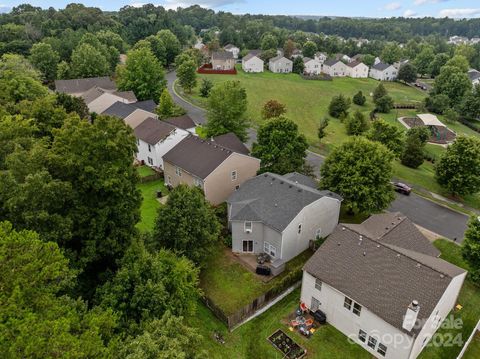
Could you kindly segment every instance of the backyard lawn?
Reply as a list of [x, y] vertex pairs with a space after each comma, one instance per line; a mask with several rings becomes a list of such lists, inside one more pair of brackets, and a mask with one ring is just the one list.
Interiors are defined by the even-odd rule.
[[[222, 323], [218, 321], [206, 307], [200, 304], [196, 316], [189, 319], [189, 325], [197, 327], [204, 338], [200, 349], [206, 350], [208, 358], [258, 358], [267, 359], [271, 358], [280, 359], [284, 356], [268, 342], [267, 338], [278, 329], [282, 329], [286, 333], [298, 344], [307, 350], [307, 358], [330, 359], [359, 358], [372, 358], [369, 354], [357, 344], [350, 344], [345, 336], [333, 327], [329, 325], [324, 325], [309, 339], [288, 330], [287, 317], [297, 308], [300, 295], [300, 291], [296, 290], [258, 317], [253, 319], [230, 333]], [[225, 344], [217, 343], [213, 336], [214, 331], [221, 332], [225, 340]]]
[[[321, 359], [334, 358], [372, 358], [367, 352], [356, 344], [349, 344], [346, 337], [330, 325], [323, 326], [309, 339], [288, 331], [286, 317], [294, 311], [298, 304], [300, 293], [299, 289], [295, 291], [261, 315], [238, 328], [231, 333], [225, 327], [204, 305], [199, 304], [197, 314], [189, 319], [189, 325], [198, 328], [198, 332], [204, 336], [201, 346], [207, 353], [209, 358], [282, 358], [279, 352], [267, 341], [267, 337], [280, 328], [290, 336], [301, 346], [307, 350], [307, 357]], [[458, 302], [464, 307], [461, 311], [454, 313], [455, 318], [461, 318], [464, 324], [461, 330], [451, 329], [440, 329], [437, 333], [455, 336], [461, 332], [463, 341], [467, 340], [480, 316], [480, 288], [466, 280], [459, 297]], [[442, 253], [442, 258], [462, 267], [469, 268], [461, 257], [459, 246], [447, 240], [438, 240], [433, 243]], [[451, 359], [456, 357], [462, 347], [457, 345], [450, 347], [440, 347], [428, 346], [419, 358], [426, 359]], [[236, 276], [237, 283], [235, 291], [243, 291], [245, 285], [249, 285], [249, 281]], [[471, 359], [479, 357], [473, 351], [478, 350], [478, 337], [472, 346], [472, 354], [467, 355], [465, 359]], [[222, 333], [226, 344], [221, 344], [215, 341], [213, 335], [215, 331]], [[229, 276], [226, 272], [225, 277]]]
[[302, 253], [287, 263], [284, 272], [267, 283], [262, 282], [257, 275], [247, 269], [241, 264], [236, 261], [231, 253], [231, 249], [222, 246], [217, 249], [214, 255], [201, 273], [200, 280], [200, 285], [205, 295], [214, 301], [217, 306], [221, 308], [226, 315], [232, 314], [241, 307], [245, 306], [261, 295], [277, 285], [285, 275], [295, 270], [298, 271], [313, 253], [309, 250]]
[[137, 187], [141, 192], [143, 198], [140, 210], [141, 212], [141, 221], [137, 224], [137, 228], [142, 231], [152, 231], [154, 227], [155, 218], [156, 218], [157, 211], [161, 204], [156, 197], [156, 191], [160, 190], [164, 194], [168, 193], [164, 183], [163, 179], [153, 181], [144, 183], [139, 183]]
[[137, 167], [137, 171], [139, 176], [142, 178], [150, 176], [155, 174], [155, 171], [148, 166], [144, 165], [145, 166], [141, 166]]
[[[460, 293], [457, 303], [461, 304], [464, 307], [459, 311], [454, 311], [453, 315], [455, 319], [460, 318], [463, 324], [461, 329], [447, 329], [441, 328], [436, 332], [447, 341], [450, 335], [452, 340], [456, 335], [461, 334], [462, 343], [467, 340], [480, 317], [480, 288], [472, 283], [467, 277]], [[433, 243], [442, 253], [440, 257], [458, 266], [468, 270], [468, 265], [463, 259], [461, 255], [461, 247], [448, 240], [440, 239]], [[463, 345], [461, 346], [456, 345], [443, 347], [429, 346], [423, 351], [419, 358], [424, 359], [443, 359], [456, 358]]]
[[480, 358], [480, 332], [477, 331], [476, 335], [473, 338], [468, 348], [463, 357], [465, 359], [476, 359]]

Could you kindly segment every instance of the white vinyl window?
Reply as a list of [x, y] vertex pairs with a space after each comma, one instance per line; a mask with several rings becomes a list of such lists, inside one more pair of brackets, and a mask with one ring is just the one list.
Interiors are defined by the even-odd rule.
[[231, 180], [233, 181], [237, 180], [237, 171], [235, 170], [231, 172]]
[[352, 302], [352, 300], [350, 298], [346, 297], [345, 296], [344, 302], [344, 306], [346, 309], [351, 310]]
[[359, 332], [358, 337], [360, 341], [365, 343], [366, 341], [367, 333], [364, 331], [360, 329]]
[[322, 287], [322, 281], [317, 278], [315, 280], [315, 288], [320, 291], [321, 291]]
[[251, 233], [252, 231], [252, 222], [250, 221], [246, 221], [244, 224], [244, 231], [247, 233]]
[[302, 230], [302, 224], [299, 224], [298, 227], [298, 234], [300, 234]]
[[153, 159], [151, 157], [147, 157], [147, 160], [150, 165], [153, 165]]
[[380, 343], [379, 343], [377, 351], [380, 355], [385, 356], [387, 351], [387, 347], [384, 344]]
[[362, 307], [362, 306], [355, 302], [353, 306], [353, 313], [357, 315], [358, 316], [360, 316], [361, 311]]
[[148, 151], [151, 152], [151, 146], [152, 145], [148, 144]]
[[181, 168], [177, 167], [175, 167], [175, 171], [177, 176], [181, 177], [182, 176], [182, 172]]
[[243, 252], [245, 252], [249, 253], [253, 252], [253, 240], [244, 240], [243, 243]]
[[264, 242], [264, 252], [268, 254], [273, 257], [276, 257], [276, 247], [267, 242]]
[[377, 339], [376, 339], [371, 336], [369, 336], [368, 341], [368, 345], [370, 348], [375, 349], [377, 341]]
[[202, 188], [203, 182], [201, 179], [195, 177], [194, 180], [194, 185], [197, 187]]

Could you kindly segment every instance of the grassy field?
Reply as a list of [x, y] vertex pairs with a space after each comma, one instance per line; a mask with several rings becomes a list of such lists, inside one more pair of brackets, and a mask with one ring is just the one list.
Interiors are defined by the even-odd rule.
[[[326, 135], [321, 144], [317, 137], [317, 127], [320, 119], [327, 115], [329, 102], [334, 95], [340, 94], [350, 97], [360, 90], [367, 96], [367, 105], [360, 107], [352, 104], [351, 112], [357, 109], [368, 115], [373, 108], [372, 98], [368, 95], [378, 86], [378, 81], [371, 79], [336, 78], [332, 81], [306, 81], [296, 74], [274, 74], [270, 72], [255, 74], [244, 73], [240, 68], [238, 75], [199, 75], [201, 79], [205, 77], [216, 83], [229, 80], [238, 80], [247, 91], [248, 101], [247, 115], [252, 121], [254, 127], [262, 123], [260, 114], [262, 106], [268, 99], [275, 99], [287, 105], [287, 116], [297, 123], [301, 132], [306, 136], [312, 150], [325, 155], [348, 138], [344, 124], [337, 119], [331, 118], [326, 131]], [[394, 163], [394, 177], [413, 185], [419, 186], [427, 190], [448, 197], [447, 193], [437, 184], [434, 178], [434, 166], [430, 163], [425, 163], [416, 170], [403, 166], [398, 161]], [[419, 103], [424, 99], [425, 95], [422, 91], [397, 82], [384, 82], [387, 90], [397, 103]], [[380, 114], [380, 117], [404, 130], [406, 129], [395, 119], [399, 117], [416, 115], [416, 110], [395, 110], [388, 114]], [[198, 86], [191, 95], [184, 94], [177, 84], [176, 89], [182, 96], [201, 107], [206, 107], [206, 100], [198, 95]], [[470, 207], [480, 209], [480, 193], [462, 198], [454, 198]], [[460, 134], [479, 136], [479, 134], [460, 123], [447, 123], [448, 127]], [[436, 159], [440, 158], [446, 148], [427, 143], [426, 151]]]
[[[445, 338], [452, 335], [452, 338], [460, 334], [463, 342], [467, 340], [480, 317], [480, 288], [472, 283], [467, 276], [461, 291], [457, 302], [463, 306], [461, 310], [452, 312], [455, 319], [460, 318], [463, 324], [461, 329], [447, 329], [441, 328], [436, 332]], [[442, 253], [440, 257], [458, 266], [468, 270], [469, 266], [463, 259], [461, 255], [461, 247], [448, 240], [441, 239], [434, 242], [434, 244]], [[456, 345], [443, 347], [429, 346], [423, 351], [419, 358], [424, 359], [443, 359], [456, 358], [464, 343], [460, 346]]]
[[267, 283], [260, 280], [258, 276], [248, 270], [234, 259], [231, 254], [231, 249], [221, 246], [215, 253], [206, 267], [202, 272], [200, 278], [200, 285], [205, 295], [211, 299], [228, 315], [232, 314], [241, 307], [246, 305], [273, 287], [288, 273], [294, 270], [301, 268], [312, 254], [312, 252], [308, 250], [297, 256], [286, 264], [286, 268], [284, 272]]
[[144, 165], [145, 166], [141, 166], [137, 167], [137, 171], [139, 176], [142, 178], [150, 176], [155, 174], [155, 171], [149, 167]]
[[463, 357], [465, 359], [476, 359], [480, 358], [480, 332], [477, 331], [477, 333], [473, 338], [468, 348]]
[[168, 192], [164, 184], [163, 179], [157, 180], [145, 183], [139, 183], [138, 188], [141, 192], [143, 198], [140, 210], [141, 212], [141, 221], [137, 224], [137, 228], [142, 231], [152, 231], [154, 227], [155, 218], [158, 210], [161, 204], [156, 197], [156, 191], [159, 190], [164, 194], [168, 193]]

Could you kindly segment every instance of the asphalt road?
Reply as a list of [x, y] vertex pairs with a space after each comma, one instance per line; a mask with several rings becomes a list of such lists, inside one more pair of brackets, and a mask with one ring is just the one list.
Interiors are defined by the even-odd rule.
[[[468, 217], [462, 214], [412, 193], [410, 196], [405, 196], [398, 193], [396, 199], [387, 210], [392, 211], [400, 211], [415, 223], [444, 237], [452, 240], [456, 238], [459, 243], [463, 240], [464, 233], [467, 226]], [[173, 88], [173, 83], [176, 78], [175, 72], [169, 72], [166, 76], [168, 83], [168, 88], [175, 102], [184, 108], [192, 119], [198, 124], [206, 124], [206, 114], [204, 110], [185, 101], [174, 93]], [[320, 169], [324, 161], [324, 157], [308, 150], [306, 160], [312, 166], [317, 177], [320, 177]], [[252, 144], [256, 141], [257, 135], [255, 128], [248, 129], [249, 139], [246, 144], [250, 149]]]

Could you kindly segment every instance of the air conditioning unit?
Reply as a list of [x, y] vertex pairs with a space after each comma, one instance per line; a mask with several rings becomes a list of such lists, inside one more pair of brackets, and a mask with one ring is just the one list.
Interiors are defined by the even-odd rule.
[[253, 231], [250, 229], [245, 229], [246, 234], [247, 233], [251, 233]]

